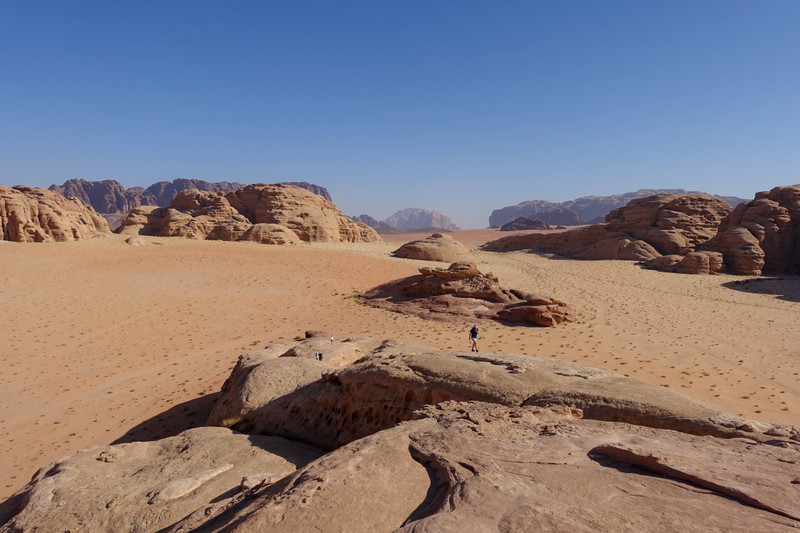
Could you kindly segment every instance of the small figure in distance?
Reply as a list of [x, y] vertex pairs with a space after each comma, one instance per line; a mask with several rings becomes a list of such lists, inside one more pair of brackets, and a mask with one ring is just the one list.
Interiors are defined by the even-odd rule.
[[332, 335], [330, 338], [331, 343], [335, 342], [334, 341], [334, 337]]
[[469, 332], [469, 336], [471, 341], [472, 346], [471, 347], [471, 351], [478, 352], [477, 342], [478, 332], [479, 330], [476, 324], [472, 326]]
[[315, 352], [315, 360], [320, 361], [322, 360], [322, 353], [320, 352]]

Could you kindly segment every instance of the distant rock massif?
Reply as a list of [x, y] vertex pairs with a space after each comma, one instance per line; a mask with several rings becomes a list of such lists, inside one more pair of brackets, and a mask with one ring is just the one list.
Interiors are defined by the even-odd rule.
[[349, 531], [354, 533], [460, 531], [695, 531], [796, 531], [800, 523], [800, 495], [796, 465], [800, 463], [800, 429], [739, 418], [672, 391], [608, 371], [553, 359], [511, 354], [440, 351], [423, 345], [368, 338], [331, 342], [324, 337], [274, 345], [239, 356], [207, 424], [163, 440], [88, 448], [41, 468], [25, 487], [0, 506], [0, 532], [30, 531], [245, 532]]
[[[534, 217], [553, 225], [576, 225], [590, 223], [602, 222], [605, 216], [614, 209], [625, 205], [632, 200], [660, 194], [704, 194], [697, 192], [688, 192], [682, 189], [641, 189], [637, 191], [609, 196], [588, 196], [564, 202], [556, 203], [543, 200], [526, 201], [516, 205], [494, 210], [490, 216], [489, 221], [490, 227], [499, 227], [519, 217]], [[718, 196], [733, 207], [746, 199], [729, 196]], [[571, 223], [565, 218], [557, 219], [553, 217], [553, 212], [560, 213], [562, 217], [571, 217]]]
[[403, 229], [420, 229], [433, 228], [448, 231], [455, 231], [461, 229], [453, 224], [449, 217], [433, 210], [414, 208], [408, 208], [403, 210], [398, 211], [388, 218], [382, 221], [378, 221], [369, 215], [359, 215], [353, 219], [364, 223], [376, 229], [390, 228]]
[[167, 207], [143, 206], [132, 210], [122, 222], [117, 232], [124, 234], [185, 237], [189, 238], [234, 241], [251, 241], [269, 244], [295, 244], [301, 242], [351, 242], [381, 240], [371, 227], [353, 221], [342, 214], [338, 207], [321, 196], [303, 188], [285, 184], [253, 184], [236, 191], [226, 194], [191, 189], [180, 191]]
[[520, 217], [501, 226], [500, 230], [503, 231], [537, 230], [548, 230], [552, 229], [549, 224], [537, 218], [525, 217]]
[[0, 185], [0, 234], [3, 241], [26, 242], [71, 241], [90, 238], [96, 235], [111, 233], [106, 220], [91, 208], [74, 199], [67, 199], [58, 193], [40, 188], [35, 188], [21, 185], [11, 188]]

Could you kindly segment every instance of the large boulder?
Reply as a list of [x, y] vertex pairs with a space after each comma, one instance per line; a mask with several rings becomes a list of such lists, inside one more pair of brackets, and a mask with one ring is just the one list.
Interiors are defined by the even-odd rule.
[[715, 237], [703, 245], [704, 250], [722, 252], [728, 272], [736, 274], [757, 275], [762, 273], [773, 274], [800, 274], [800, 202], [800, 185], [776, 187], [769, 191], [756, 193], [754, 200], [739, 204], [728, 217], [723, 220]]
[[436, 261], [452, 263], [462, 261], [470, 261], [473, 259], [467, 248], [452, 237], [445, 234], [435, 233], [424, 239], [406, 243], [392, 253], [394, 256], [404, 258], [431, 261]]
[[720, 222], [731, 210], [729, 204], [719, 198], [703, 194], [660, 194], [630, 201], [626, 206], [613, 210], [608, 214], [604, 223], [553, 234], [514, 235], [486, 243], [482, 248], [489, 251], [507, 251], [527, 249], [581, 259], [611, 259], [649, 261], [663, 255], [681, 254], [686, 255], [715, 234]]
[[72, 241], [90, 238], [99, 234], [110, 233], [108, 223], [89, 206], [84, 205], [76, 198], [67, 199], [57, 192], [25, 186], [18, 186], [11, 188], [0, 185], [0, 234], [3, 240], [21, 242]]
[[573, 321], [574, 315], [571, 306], [551, 297], [524, 293], [520, 291], [501, 287], [497, 278], [490, 274], [481, 273], [474, 262], [463, 261], [451, 264], [448, 268], [419, 268], [420, 275], [394, 280], [366, 292], [361, 298], [372, 305], [402, 312], [408, 312], [429, 319], [451, 321], [471, 321], [498, 320], [511, 323], [541, 326], [553, 326], [566, 321]]
[[381, 240], [373, 229], [353, 221], [343, 215], [336, 206], [319, 195], [295, 186], [283, 184], [258, 184], [224, 195], [218, 193], [188, 189], [178, 192], [167, 209], [147, 206], [133, 209], [117, 231], [123, 234], [135, 234], [235, 241], [251, 241], [268, 244], [295, 244], [303, 241], [346, 242]]

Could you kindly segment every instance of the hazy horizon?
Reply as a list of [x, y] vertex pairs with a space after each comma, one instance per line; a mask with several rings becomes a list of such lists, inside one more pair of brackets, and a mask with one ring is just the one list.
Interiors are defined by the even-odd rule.
[[0, 83], [1, 184], [49, 187], [75, 177], [92, 181], [113, 179], [130, 188], [180, 178], [243, 182], [307, 181], [324, 187], [347, 216], [366, 214], [380, 220], [408, 207], [437, 210], [462, 228], [486, 228], [490, 211], [529, 200], [561, 201], [648, 189], [683, 189], [751, 199], [757, 191], [800, 182], [800, 106], [795, 95], [800, 77], [800, 3], [780, 0], [763, 3], [723, 1], [651, 3], [627, 1], [509, 2], [238, 2], [7, 3], [0, 24], [4, 75]]

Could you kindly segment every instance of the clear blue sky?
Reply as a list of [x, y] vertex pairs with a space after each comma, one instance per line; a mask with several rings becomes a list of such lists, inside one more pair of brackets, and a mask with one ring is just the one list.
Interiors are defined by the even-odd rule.
[[117, 180], [129, 188], [182, 177], [246, 182], [307, 181], [324, 186], [347, 215], [370, 214], [380, 220], [405, 207], [436, 209], [464, 228], [486, 227], [491, 210], [533, 199], [560, 201], [587, 195], [605, 195], [645, 188], [681, 188], [751, 198], [756, 191], [800, 182], [800, 1], [650, 1], [434, 1], [135, 1], [0, 1], [0, 184], [48, 186], [72, 178]]

